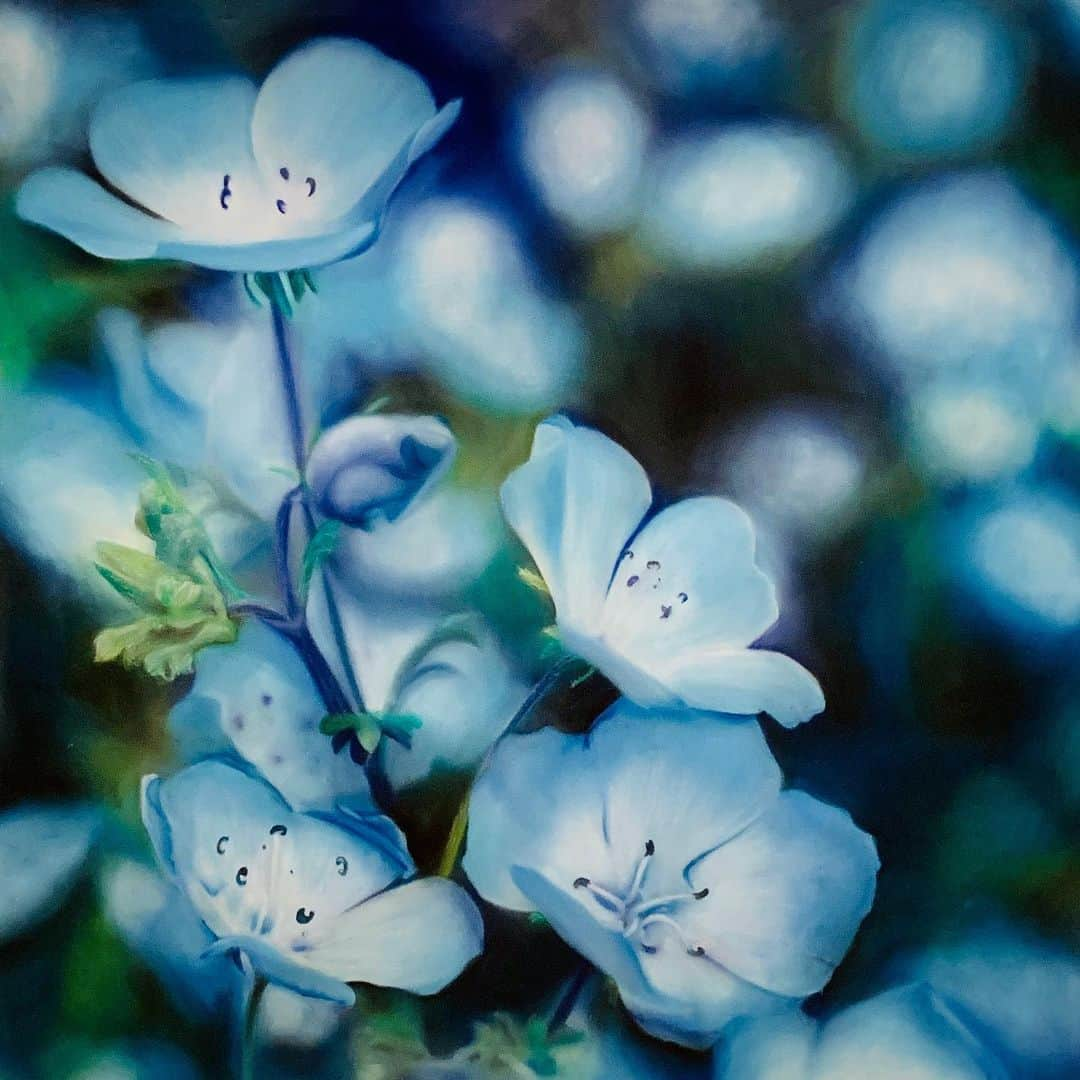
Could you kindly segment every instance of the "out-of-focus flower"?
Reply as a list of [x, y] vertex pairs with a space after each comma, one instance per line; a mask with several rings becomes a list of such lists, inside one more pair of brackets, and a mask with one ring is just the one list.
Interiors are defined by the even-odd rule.
[[178, 1048], [166, 1042], [142, 1038], [101, 1045], [90, 1045], [77, 1040], [60, 1039], [49, 1048], [44, 1066], [47, 1074], [60, 1080], [201, 1080], [202, 1075], [194, 1061]]
[[840, 67], [845, 103], [863, 136], [878, 149], [908, 157], [926, 157], [961, 154], [994, 142], [1011, 120], [1022, 91], [1026, 73], [1022, 48], [1010, 24], [989, 4], [959, 0], [877, 0], [861, 10], [848, 36]]
[[1073, 255], [1057, 229], [1001, 173], [975, 172], [934, 180], [904, 195], [873, 220], [851, 255], [839, 266], [828, 303], [837, 321], [866, 351], [909, 386], [920, 386], [944, 373], [966, 376], [976, 388], [992, 382], [1038, 407], [1044, 406], [1051, 373], [1074, 349], [1078, 287]]
[[927, 985], [917, 983], [893, 989], [845, 1009], [820, 1026], [800, 1011], [737, 1026], [732, 1038], [719, 1047], [715, 1055], [715, 1080], [863, 1080], [868, 1077], [883, 1080], [1007, 1080], [1009, 1074], [990, 1048], [984, 1045], [949, 1003]]
[[26, 931], [58, 910], [77, 878], [90, 852], [102, 823], [101, 813], [95, 808], [84, 804], [58, 805], [23, 804], [0, 814], [0, 943]]
[[208, 649], [198, 657], [195, 681], [187, 695], [171, 710], [169, 726], [186, 760], [232, 752], [256, 768], [296, 811], [330, 810], [342, 803], [358, 808], [371, 807], [366, 773], [346, 756], [334, 755], [329, 739], [318, 730], [326, 709], [309, 673], [291, 645], [269, 628], [256, 621], [246, 622], [235, 645]]
[[629, 0], [626, 22], [637, 55], [666, 89], [687, 94], [716, 93], [728, 97], [743, 97], [759, 90], [777, 64], [786, 36], [785, 29], [761, 0]]
[[[440, 769], [464, 769], [478, 762], [509, 721], [528, 691], [490, 630], [478, 617], [450, 615], [437, 606], [410, 604], [391, 594], [380, 600], [342, 588], [334, 588], [351, 666], [363, 696], [365, 711], [376, 716], [413, 716], [421, 722], [410, 734], [408, 747], [387, 737], [379, 742], [380, 765], [395, 790], [407, 786]], [[346, 686], [348, 682], [326, 611], [324, 585], [314, 587], [308, 604], [312, 632]], [[326, 580], [334, 587], [337, 577], [327, 573]]]
[[935, 946], [904, 964], [909, 976], [928, 980], [940, 993], [959, 1004], [1001, 1047], [1012, 1075], [1047, 1080], [1074, 1074], [1080, 1067], [1080, 964], [1071, 950], [1016, 926], [995, 923], [955, 941]]
[[723, 440], [729, 460], [721, 467], [727, 473], [733, 494], [758, 523], [763, 522], [782, 533], [801, 537], [827, 535], [851, 508], [864, 478], [865, 464], [861, 446], [837, 416], [808, 405], [777, 408], [752, 420], [746, 426]]
[[780, 792], [781, 775], [757, 724], [686, 711], [650, 712], [620, 700], [583, 736], [565, 735], [551, 728], [503, 740], [472, 792], [465, 869], [480, 894], [493, 903], [519, 911], [539, 910], [566, 941], [615, 980], [626, 1007], [649, 1033], [690, 1046], [708, 1046], [733, 1019], [787, 1008], [825, 986], [871, 905], [878, 862], [872, 840], [844, 812], [796, 791]]
[[39, 9], [25, 4], [0, 6], [0, 159], [17, 167], [59, 155], [66, 156], [83, 148], [88, 110], [101, 96], [116, 87], [151, 74], [153, 63], [135, 23], [119, 13], [64, 12], [60, 19], [55, 11]]
[[298, 315], [305, 334], [330, 356], [353, 353], [364, 368], [426, 370], [466, 402], [500, 413], [534, 413], [567, 401], [580, 377], [586, 346], [581, 320], [568, 304], [546, 293], [511, 223], [484, 206], [458, 197], [438, 197], [395, 211], [379, 244], [359, 257], [326, 269], [318, 275], [319, 295], [307, 300]]
[[571, 68], [554, 74], [528, 97], [521, 109], [520, 153], [527, 171], [547, 208], [556, 216], [586, 233], [615, 229], [628, 222], [634, 210], [650, 123], [626, 87], [607, 73]]
[[394, 521], [436, 483], [452, 464], [456, 451], [456, 440], [446, 424], [433, 417], [382, 415], [353, 416], [329, 429], [319, 437], [308, 459], [307, 480], [319, 510], [328, 517], [356, 527], [367, 528], [377, 520]]
[[209, 954], [232, 954], [269, 981], [308, 996], [351, 1005], [355, 995], [345, 981], [363, 981], [429, 995], [443, 988], [482, 950], [483, 929], [478, 910], [460, 887], [444, 879], [412, 879], [416, 869], [394, 824], [378, 815], [353, 815], [338, 824], [324, 818], [296, 813], [268, 785], [216, 760], [192, 765], [167, 781], [150, 775], [143, 782], [143, 818], [162, 866], [184, 892], [216, 939]]
[[115, 259], [174, 258], [213, 268], [238, 271], [281, 271], [327, 264], [362, 250], [376, 239], [386, 203], [412, 163], [435, 145], [458, 116], [458, 101], [437, 112], [428, 87], [416, 73], [363, 42], [332, 38], [311, 42], [292, 53], [272, 70], [260, 89], [240, 76], [146, 81], [116, 91], [97, 105], [90, 124], [90, 147], [98, 170], [131, 201], [124, 202], [80, 172], [61, 168], [44, 169], [29, 178], [18, 193], [17, 208], [22, 217], [60, 233], [92, 254]]
[[643, 522], [652, 501], [651, 487], [643, 469], [630, 454], [602, 434], [555, 416], [537, 427], [530, 460], [511, 474], [502, 487], [502, 504], [508, 521], [527, 547], [551, 593], [562, 646], [595, 666], [637, 704], [655, 706], [678, 704], [740, 715], [767, 712], [787, 727], [798, 725], [824, 709], [823, 693], [813, 676], [788, 656], [749, 646], [778, 619], [773, 586], [755, 564], [753, 528], [743, 510], [716, 496], [685, 499]]
[[1080, 512], [1072, 499], [1049, 490], [1018, 490], [972, 508], [956, 522], [956, 557], [960, 580], [986, 613], [1006, 629], [1052, 637], [1071, 634], [1080, 624]]
[[740, 122], [721, 129], [685, 136], [661, 151], [648, 172], [653, 178], [642, 221], [643, 242], [660, 256], [686, 268], [732, 270], [783, 259], [811, 243], [837, 223], [850, 204], [853, 183], [839, 151], [823, 133], [784, 122]]
[[983, 385], [964, 381], [938, 380], [913, 395], [910, 405], [910, 440], [917, 459], [937, 479], [943, 481], [987, 481], [1016, 475], [1034, 459], [1039, 435], [1038, 418], [1028, 404], [989, 382]]

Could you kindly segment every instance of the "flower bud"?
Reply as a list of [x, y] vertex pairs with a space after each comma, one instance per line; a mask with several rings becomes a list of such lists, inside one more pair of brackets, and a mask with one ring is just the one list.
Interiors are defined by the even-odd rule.
[[306, 476], [320, 512], [329, 517], [363, 529], [377, 516], [393, 521], [449, 468], [456, 451], [455, 438], [445, 423], [432, 417], [381, 415], [360, 415], [341, 422], [322, 435], [311, 453]]

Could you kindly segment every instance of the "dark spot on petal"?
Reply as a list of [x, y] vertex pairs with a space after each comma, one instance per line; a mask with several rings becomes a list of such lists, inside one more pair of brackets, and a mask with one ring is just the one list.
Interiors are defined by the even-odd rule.
[[278, 211], [282, 214], [286, 214], [287, 205], [284, 199], [278, 199], [275, 204]]
[[237, 730], [243, 730], [245, 726], [245, 721], [243, 715], [238, 713], [233, 716], [232, 721], [232, 726]]
[[219, 198], [220, 205], [223, 210], [229, 209], [228, 200], [233, 195], [229, 185], [231, 178], [229, 174], [225, 174], [223, 178], [223, 183]]
[[242, 886], [246, 885], [249, 871], [247, 866], [242, 866], [236, 871], [235, 880], [237, 885]]
[[656, 946], [651, 946], [641, 943], [640, 947], [642, 951], [648, 954], [655, 954], [658, 950]]
[[316, 188], [316, 180], [312, 177], [307, 177], [305, 181], [309, 188], [308, 193], [308, 198], [314, 195]]
[[342, 876], [346, 875], [348, 871], [348, 864], [347, 859], [343, 856], [338, 856], [335, 861], [338, 873]]
[[279, 174], [283, 180], [288, 181], [290, 176], [288, 168], [283, 165], [279, 170]]
[[626, 584], [627, 587], [632, 587], [637, 584], [640, 579], [638, 575], [633, 575], [627, 579]]
[[573, 883], [573, 887], [576, 888], [588, 887], [590, 883], [590, 879], [586, 877], [577, 877]]
[[684, 592], [679, 592], [678, 597], [680, 603], [686, 603], [688, 599], [688, 595]]
[[656, 559], [647, 561], [647, 568], [651, 570], [656, 570], [660, 569], [660, 562]]
[[646, 841], [645, 848], [645, 855], [651, 857], [655, 852], [655, 843], [650, 839]]
[[284, 760], [283, 755], [279, 754], [275, 754], [271, 756], [271, 763], [276, 766], [283, 764]]
[[305, 925], [311, 922], [315, 914], [314, 912], [301, 907], [296, 911], [296, 922], [302, 925]]
[[665, 605], [661, 604], [661, 612], [660, 616], [661, 620], [665, 620], [669, 618], [672, 612], [672, 605]]
[[218, 854], [225, 854], [225, 846], [228, 842], [230, 838], [226, 835], [222, 835], [217, 841], [216, 848]]
[[261, 694], [261, 701], [264, 706], [269, 706], [272, 704], [273, 700], [272, 696], [268, 693]]
[[695, 900], [702, 900], [708, 896], [710, 891], [708, 887], [705, 887], [698, 891], [693, 894]]
[[270, 835], [287, 835], [287, 827], [282, 824], [275, 824], [269, 829]]
[[689, 949], [688, 950], [689, 955], [697, 957], [703, 957], [706, 955], [706, 951], [704, 947], [699, 945]]

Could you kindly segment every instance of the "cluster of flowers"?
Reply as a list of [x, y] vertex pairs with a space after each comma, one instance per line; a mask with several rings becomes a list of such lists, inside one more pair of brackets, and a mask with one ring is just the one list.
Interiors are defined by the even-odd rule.
[[[360, 42], [325, 39], [286, 57], [258, 90], [241, 78], [139, 83], [107, 98], [95, 113], [89, 138], [97, 169], [128, 202], [73, 169], [47, 169], [30, 177], [17, 200], [21, 214], [105, 258], [174, 258], [244, 274], [253, 299], [271, 304], [272, 354], [250, 391], [249, 414], [207, 432], [187, 404], [207, 387], [188, 377], [168, 407], [151, 409], [145, 430], [189, 471], [151, 463], [138, 518], [154, 554], [109, 544], [98, 553], [102, 575], [143, 614], [98, 636], [98, 652], [169, 678], [195, 667], [195, 684], [173, 712], [173, 729], [190, 763], [172, 776], [143, 779], [142, 816], [160, 864], [199, 926], [203, 964], [233, 963], [246, 998], [267, 983], [345, 1007], [354, 1002], [353, 982], [437, 994], [484, 950], [483, 916], [456, 868], [484, 901], [512, 911], [539, 912], [559, 936], [611, 980], [636, 1023], [655, 1037], [702, 1050], [732, 1031], [717, 1062], [718, 1076], [770, 1076], [782, 1053], [810, 1076], [837, 1077], [854, 1062], [851, 1035], [874, 1028], [922, 1033], [895, 1043], [909, 1056], [949, 1063], [968, 1077], [982, 1054], [961, 1021], [926, 990], [901, 990], [818, 1032], [798, 1007], [827, 983], [872, 905], [878, 861], [873, 842], [844, 811], [784, 785], [758, 716], [793, 728], [825, 708], [818, 681], [789, 657], [754, 645], [778, 617], [774, 587], [755, 564], [753, 526], [739, 507], [718, 497], [690, 498], [659, 510], [639, 462], [606, 436], [557, 415], [537, 426], [530, 456], [501, 486], [502, 514], [536, 565], [524, 574], [553, 604], [559, 657], [529, 691], [481, 618], [426, 601], [419, 621], [394, 579], [393, 552], [407, 560], [410, 523], [456, 498], [446, 476], [457, 444], [442, 420], [368, 412], [325, 429], [308, 452], [307, 373], [296, 371], [289, 352], [287, 315], [314, 283], [309, 272], [374, 243], [387, 202], [409, 166], [450, 128], [459, 104], [437, 108], [419, 76]], [[446, 762], [466, 767], [481, 762], [438, 876], [421, 876], [390, 812], [396, 793]], [[601, 672], [622, 695], [582, 734], [522, 729], [542, 695], [576, 666]], [[246, 501], [274, 532], [280, 606], [236, 585], [248, 546], [224, 539], [213, 516]], [[210, 502], [197, 503], [192, 437], [216, 446], [219, 472]], [[291, 451], [293, 468], [271, 472], [258, 439], [266, 434]], [[127, 395], [136, 411], [155, 388], [128, 367]], [[381, 534], [390, 572], [369, 566]], [[411, 553], [434, 565], [437, 552]]]

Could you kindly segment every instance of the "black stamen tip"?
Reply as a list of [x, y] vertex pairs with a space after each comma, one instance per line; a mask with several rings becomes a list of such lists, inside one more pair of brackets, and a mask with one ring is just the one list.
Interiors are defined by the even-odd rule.
[[314, 912], [301, 907], [296, 911], [296, 922], [302, 925], [305, 925], [311, 922], [315, 914]]
[[651, 570], [656, 570], [660, 569], [660, 562], [654, 559], [647, 561], [647, 568]]
[[640, 947], [643, 952], [649, 954], [655, 954], [658, 950], [658, 946], [651, 946], [641, 943]]
[[706, 955], [704, 947], [699, 945], [692, 948], [688, 949], [688, 954], [697, 957], [702, 957]]
[[335, 861], [338, 873], [342, 876], [346, 875], [348, 871], [348, 864], [347, 859], [343, 856], [338, 856]]
[[698, 891], [693, 894], [695, 900], [701, 900], [705, 898], [709, 895], [710, 891], [708, 887], [705, 887]]
[[230, 838], [226, 835], [222, 835], [217, 841], [216, 848], [218, 854], [225, 854], [225, 846], [228, 842]]
[[236, 871], [235, 880], [237, 885], [242, 886], [246, 885], [249, 872], [247, 866], [242, 866]]
[[655, 852], [655, 843], [650, 839], [646, 841], [645, 848], [645, 855], [651, 857]]
[[309, 189], [308, 192], [308, 197], [313, 196], [316, 190], [316, 180], [312, 177], [307, 177], [305, 182], [307, 183]]
[[680, 603], [686, 603], [688, 599], [688, 594], [684, 592], [679, 592], [678, 597]]
[[588, 887], [591, 883], [589, 878], [585, 877], [577, 877], [573, 883], [573, 887], [576, 888]]
[[287, 827], [281, 824], [276, 824], [269, 829], [270, 835], [287, 835]]

